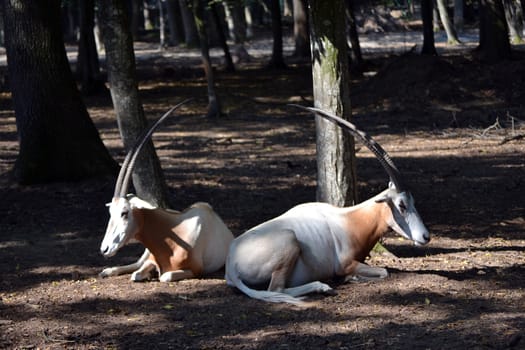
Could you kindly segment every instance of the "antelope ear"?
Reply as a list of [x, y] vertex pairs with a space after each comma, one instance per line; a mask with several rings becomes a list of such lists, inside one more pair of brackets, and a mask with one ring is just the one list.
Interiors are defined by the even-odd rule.
[[391, 194], [392, 188], [389, 188], [389, 189], [380, 194], [375, 198], [375, 202], [377, 203], [390, 202], [392, 201], [392, 197]]
[[129, 195], [128, 198], [132, 208], [143, 209], [156, 209], [157, 207], [133, 195]]

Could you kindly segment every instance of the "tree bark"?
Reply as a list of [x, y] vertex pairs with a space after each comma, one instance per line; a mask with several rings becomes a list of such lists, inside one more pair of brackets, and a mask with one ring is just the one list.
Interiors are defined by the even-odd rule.
[[94, 31], [95, 0], [80, 0], [79, 3], [80, 8], [79, 12], [80, 14], [79, 18], [80, 36], [78, 46], [77, 73], [81, 81], [81, 92], [85, 95], [93, 95], [108, 91], [107, 90], [101, 75], [97, 48]]
[[464, 0], [454, 0], [454, 25], [457, 32], [463, 32], [464, 26]]
[[480, 5], [480, 36], [478, 49], [482, 60], [493, 63], [510, 58], [511, 50], [508, 32], [502, 3], [502, 0], [481, 0]]
[[349, 40], [351, 43], [351, 48], [353, 55], [354, 68], [356, 68], [352, 70], [362, 73], [363, 69], [364, 63], [360, 46], [359, 38], [358, 34], [354, 8], [353, 3], [354, 0], [346, 0], [346, 15], [348, 26], [348, 31]]
[[521, 11], [521, 4], [513, 0], [503, 0], [503, 4], [505, 16], [508, 27], [511, 43], [515, 44], [519, 44], [523, 43], [522, 33], [523, 31], [523, 17]]
[[309, 26], [308, 22], [307, 1], [305, 0], [293, 0], [294, 37], [295, 45], [295, 49], [293, 55], [294, 57], [303, 59], [311, 57], [310, 48]]
[[447, 40], [448, 44], [456, 45], [460, 43], [458, 36], [452, 23], [451, 23], [445, 3], [445, 0], [436, 0], [438, 9], [439, 17], [444, 28], [447, 36]]
[[[147, 123], [142, 106], [140, 101], [136, 76], [135, 58], [133, 48], [132, 38], [123, 0], [99, 0], [98, 4], [100, 21], [106, 53], [106, 63], [112, 99], [124, 147], [128, 150], [132, 147], [143, 130], [147, 127]], [[168, 193], [160, 163], [153, 146], [151, 139], [145, 146], [138, 158], [132, 178], [134, 186], [138, 196], [152, 204], [164, 207], [169, 206]]]
[[283, 53], [282, 30], [282, 23], [281, 10], [279, 0], [270, 0], [272, 23], [272, 38], [273, 36], [272, 55], [268, 67], [273, 68], [279, 69], [286, 68], [286, 65], [284, 61]]
[[433, 26], [433, 0], [421, 0], [421, 13], [423, 24], [423, 33], [424, 37], [423, 46], [421, 54], [428, 55], [437, 55], [437, 52], [435, 46]]
[[182, 25], [179, 23], [183, 20], [180, 17], [180, 12], [178, 2], [178, 0], [166, 0], [167, 11], [168, 23], [169, 34], [169, 38], [168, 42], [170, 46], [178, 46], [183, 39], [182, 32], [183, 32]]
[[221, 113], [221, 109], [219, 100], [215, 90], [214, 74], [210, 59], [208, 39], [206, 28], [207, 28], [207, 19], [203, 2], [203, 0], [193, 0], [193, 11], [199, 36], [201, 52], [201, 56], [207, 82], [208, 103], [207, 114], [207, 118], [213, 118], [220, 117]]
[[116, 173], [117, 166], [102, 142], [76, 87], [66, 54], [60, 24], [60, 0], [52, 0], [41, 3], [28, 0], [7, 0], [2, 2], [4, 6], [4, 15], [6, 48], [10, 81], [20, 147], [14, 168], [14, 174], [17, 181], [22, 184], [28, 184], [76, 180]]
[[219, 14], [218, 4], [214, 2], [214, 3], [210, 4], [210, 9], [213, 16], [215, 25], [217, 30], [217, 35], [219, 43], [222, 48], [224, 53], [225, 65], [225, 70], [228, 72], [234, 72], [235, 68], [231, 54], [228, 46], [226, 37], [221, 18]]
[[[346, 29], [344, 0], [310, 0], [310, 4], [312, 59], [314, 106], [349, 119], [351, 115], [346, 37], [342, 34]], [[340, 206], [346, 206], [356, 203], [356, 186], [355, 155], [353, 138], [335, 124], [318, 117], [316, 121], [317, 131], [317, 200]]]
[[181, 14], [184, 30], [184, 36], [186, 45], [190, 47], [197, 47], [199, 44], [199, 34], [196, 26], [195, 19], [192, 12], [188, 6], [187, 0], [179, 0], [179, 3]]

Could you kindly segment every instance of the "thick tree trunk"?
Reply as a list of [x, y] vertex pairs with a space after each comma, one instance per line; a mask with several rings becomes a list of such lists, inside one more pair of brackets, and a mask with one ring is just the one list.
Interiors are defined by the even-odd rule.
[[433, 0], [421, 0], [421, 13], [423, 25], [423, 33], [424, 37], [423, 46], [421, 54], [428, 55], [437, 55], [437, 52], [435, 46], [433, 26]]
[[[310, 0], [312, 60], [313, 90], [315, 106], [349, 119], [351, 115], [347, 51], [347, 45], [345, 36], [340, 34], [346, 29], [344, 0]], [[346, 206], [356, 203], [356, 188], [355, 155], [353, 138], [334, 124], [321, 118], [317, 118], [317, 168], [318, 172], [317, 185], [317, 200], [326, 202], [339, 206]]]
[[510, 58], [511, 50], [508, 32], [502, 3], [502, 0], [481, 0], [480, 5], [480, 37], [478, 50], [482, 59], [488, 62], [493, 63]]
[[76, 87], [66, 54], [60, 26], [60, 0], [52, 0], [41, 3], [28, 0], [7, 0], [3, 2], [4, 12], [6, 47], [11, 91], [12, 91], [20, 148], [14, 169], [15, 178], [22, 184], [77, 180], [102, 175], [115, 174], [117, 166], [103, 144]]
[[[120, 132], [126, 151], [131, 148], [147, 124], [139, 97], [136, 77], [135, 58], [132, 43], [132, 39], [125, 10], [124, 0], [99, 0], [98, 4], [100, 21], [106, 53], [106, 63], [112, 99], [116, 114]], [[169, 205], [167, 190], [159, 160], [154, 149], [153, 144], [150, 140], [139, 155], [132, 178], [135, 189], [139, 197], [153, 204], [165, 207]]]

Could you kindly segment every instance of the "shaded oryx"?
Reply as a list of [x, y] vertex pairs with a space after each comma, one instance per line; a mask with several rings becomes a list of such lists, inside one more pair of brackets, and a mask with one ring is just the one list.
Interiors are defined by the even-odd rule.
[[[390, 177], [389, 188], [358, 205], [341, 208], [325, 203], [309, 203], [298, 205], [280, 216], [263, 223], [247, 231], [233, 241], [230, 247], [225, 267], [226, 273], [225, 277], [228, 285], [236, 287], [250, 297], [271, 302], [303, 303], [301, 296], [314, 292], [332, 292], [332, 287], [320, 281], [339, 276], [344, 277], [345, 281], [356, 278], [365, 279], [378, 279], [387, 277], [387, 269], [369, 266], [363, 262], [379, 239], [390, 229], [411, 240], [417, 245], [424, 245], [430, 241], [429, 234], [414, 205], [414, 199], [403, 183], [398, 170], [385, 150], [366, 134], [347, 121], [316, 108], [296, 106], [312, 112], [337, 124], [362, 141], [375, 155]], [[265, 290], [256, 289], [262, 286]]]
[[158, 208], [132, 194], [126, 194], [134, 165], [138, 155], [145, 143], [160, 124], [165, 119], [176, 109], [187, 101], [183, 101], [171, 109], [145, 131], [127, 155], [123, 163], [116, 183], [114, 195], [109, 207], [110, 219], [99, 251], [106, 257], [111, 257], [123, 246], [133, 241], [138, 241], [146, 247], [145, 252], [137, 262], [129, 265], [106, 268], [100, 274], [101, 278], [132, 272], [131, 280], [138, 281], [150, 278], [152, 271], [157, 271], [160, 281], [165, 282], [196, 277], [217, 271], [224, 266], [229, 245], [233, 239], [233, 235], [221, 219], [207, 203], [196, 203], [182, 212]]

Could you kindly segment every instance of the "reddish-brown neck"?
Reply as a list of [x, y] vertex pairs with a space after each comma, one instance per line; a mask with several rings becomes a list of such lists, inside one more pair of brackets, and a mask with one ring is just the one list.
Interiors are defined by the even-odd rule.
[[364, 261], [374, 246], [384, 234], [388, 231], [390, 218], [391, 214], [391, 210], [385, 202], [377, 202], [370, 200], [357, 207], [352, 209], [347, 213], [346, 220], [347, 231], [353, 250], [354, 259], [360, 261]]

